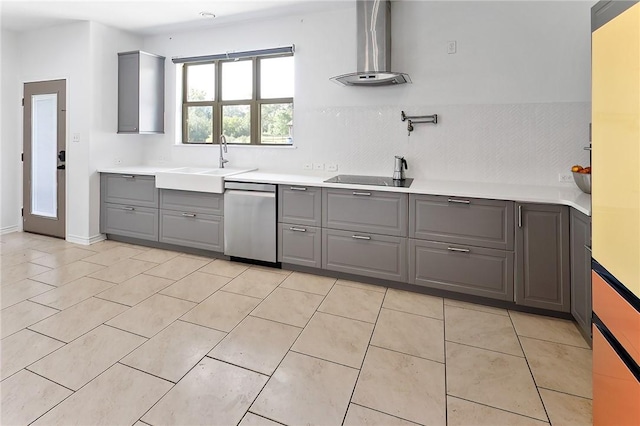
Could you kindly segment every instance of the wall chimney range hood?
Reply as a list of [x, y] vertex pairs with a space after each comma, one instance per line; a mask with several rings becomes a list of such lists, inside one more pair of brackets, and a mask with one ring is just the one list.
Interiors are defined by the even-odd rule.
[[387, 0], [356, 0], [357, 28], [357, 72], [334, 77], [330, 80], [344, 86], [385, 86], [412, 82], [410, 78], [406, 73], [391, 72], [391, 2]]

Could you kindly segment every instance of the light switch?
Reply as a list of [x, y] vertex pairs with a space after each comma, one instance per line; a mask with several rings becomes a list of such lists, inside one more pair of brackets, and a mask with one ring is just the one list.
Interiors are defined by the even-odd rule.
[[73, 133], [72, 143], [79, 143], [80, 141], [80, 133]]

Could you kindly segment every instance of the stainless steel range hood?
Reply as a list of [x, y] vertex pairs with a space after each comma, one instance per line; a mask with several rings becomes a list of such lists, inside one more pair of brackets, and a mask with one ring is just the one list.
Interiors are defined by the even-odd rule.
[[406, 83], [411, 83], [410, 77], [406, 74], [391, 71], [391, 4], [389, 0], [356, 0], [357, 26], [357, 72], [338, 76], [331, 78], [334, 82], [346, 86], [383, 86]]

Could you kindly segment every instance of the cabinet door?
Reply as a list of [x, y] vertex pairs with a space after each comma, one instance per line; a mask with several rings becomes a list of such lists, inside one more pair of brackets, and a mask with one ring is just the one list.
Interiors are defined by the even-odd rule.
[[101, 176], [101, 194], [102, 202], [109, 203], [158, 208], [159, 192], [155, 185], [155, 178], [152, 176], [147, 176], [120, 174], [103, 174]]
[[140, 91], [139, 80], [139, 55], [135, 52], [129, 52], [124, 54], [119, 54], [118, 59], [118, 133], [137, 133], [139, 130], [139, 95]]
[[516, 263], [515, 300], [517, 304], [539, 308], [565, 312], [570, 312], [570, 265], [569, 232], [569, 217], [568, 208], [564, 206], [536, 204], [517, 204]]
[[158, 241], [158, 209], [143, 207], [116, 204], [102, 203], [102, 209], [101, 232], [111, 234], [153, 241]]
[[278, 222], [321, 227], [321, 188], [311, 187], [296, 185], [279, 185], [278, 214]]
[[218, 216], [188, 212], [180, 212], [165, 210], [160, 210], [160, 242], [219, 252], [223, 252], [223, 237], [224, 233], [222, 217]]
[[311, 227], [302, 225], [290, 224], [278, 224], [278, 262], [293, 264], [317, 268], [322, 268], [321, 257], [321, 229], [317, 227]]
[[592, 300], [591, 293], [591, 254], [590, 250], [591, 238], [591, 222], [589, 217], [572, 208], [570, 225], [571, 239], [570, 243], [571, 247], [571, 313], [581, 328], [586, 336], [591, 336]]

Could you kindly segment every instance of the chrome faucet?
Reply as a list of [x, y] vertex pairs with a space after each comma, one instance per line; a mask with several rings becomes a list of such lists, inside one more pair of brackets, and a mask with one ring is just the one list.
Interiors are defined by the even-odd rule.
[[228, 162], [230, 161], [226, 159], [225, 160], [223, 153], [223, 143], [224, 145], [224, 151], [226, 154], [227, 150], [227, 143], [226, 138], [223, 133], [222, 135], [221, 133], [220, 138], [219, 145], [220, 149], [219, 162], [219, 166], [220, 168], [224, 168], [224, 164]]

